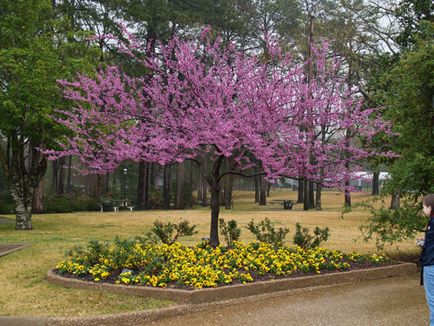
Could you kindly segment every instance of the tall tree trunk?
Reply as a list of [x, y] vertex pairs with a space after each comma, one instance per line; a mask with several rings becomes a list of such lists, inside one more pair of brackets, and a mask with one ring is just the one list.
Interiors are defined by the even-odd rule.
[[16, 205], [15, 212], [16, 210], [16, 230], [32, 230], [32, 213], [33, 189], [28, 181], [24, 181], [22, 182], [16, 182], [11, 185], [11, 193]]
[[95, 197], [96, 199], [100, 199], [102, 197], [104, 184], [104, 175], [102, 175], [98, 174], [97, 176], [96, 174], [95, 187]]
[[[351, 207], [351, 194], [349, 190], [347, 189], [345, 189], [344, 194], [344, 198], [345, 202], [344, 203], [345, 207]], [[345, 187], [347, 188], [349, 185], [349, 181], [345, 181]]]
[[207, 185], [206, 181], [202, 176], [201, 179], [201, 202], [203, 207], [204, 207], [208, 206], [208, 202]]
[[202, 206], [206, 206], [204, 205], [203, 204], [203, 179], [201, 175], [199, 178], [197, 189], [198, 197], [198, 201]]
[[212, 247], [216, 247], [219, 245], [218, 226], [218, 222], [220, 207], [220, 186], [215, 181], [214, 183], [210, 185], [211, 195], [211, 215], [210, 238], [210, 244]]
[[266, 198], [267, 182], [264, 175], [261, 175], [260, 178], [260, 194], [259, 205], [262, 206], [266, 206]]
[[155, 186], [155, 172], [156, 168], [154, 163], [150, 163], [150, 177], [149, 184], [150, 182], [150, 187], [154, 188]]
[[322, 188], [320, 184], [318, 184], [320, 183], [316, 184], [316, 190], [315, 205], [315, 209], [318, 210], [322, 210], [321, 203], [321, 190]]
[[303, 210], [309, 210], [310, 206], [310, 202], [309, 195], [310, 194], [309, 187], [309, 182], [308, 180], [304, 180], [303, 185], [304, 200], [303, 201]]
[[104, 193], [105, 195], [109, 194], [110, 190], [110, 173], [108, 173], [104, 175]]
[[[255, 203], [259, 203], [260, 199], [260, 176], [255, 176], [254, 178], [255, 194]], [[256, 173], [257, 173], [256, 169], [255, 172]]]
[[373, 172], [372, 187], [372, 195], [379, 195], [379, 177], [380, 173], [378, 172]]
[[44, 179], [42, 178], [38, 186], [35, 190], [33, 195], [32, 208], [32, 212], [38, 214], [40, 214], [44, 212]]
[[144, 161], [140, 161], [139, 164], [139, 170], [137, 192], [137, 208], [140, 210], [148, 209], [149, 207], [149, 198], [148, 200], [149, 194], [148, 180], [149, 178], [149, 163]]
[[183, 192], [185, 177], [185, 164], [183, 163], [178, 163], [176, 168], [176, 189], [175, 204], [175, 208], [178, 209], [183, 209], [184, 207]]
[[165, 210], [169, 210], [170, 208], [170, 191], [171, 191], [170, 187], [171, 177], [170, 170], [170, 166], [165, 165], [164, 168], [163, 187], [163, 207]]
[[268, 182], [267, 183], [267, 197], [271, 196], [270, 195], [271, 189], [272, 184]]
[[309, 208], [315, 208], [315, 204], [314, 191], [314, 183], [311, 181], [309, 181]]
[[232, 207], [232, 201], [233, 183], [233, 175], [228, 175], [224, 178], [226, 178], [225, 183], [225, 208], [227, 209], [231, 209]]
[[72, 156], [69, 156], [68, 159], [67, 180], [66, 189], [66, 193], [70, 194], [72, 191]]
[[298, 192], [297, 203], [303, 203], [304, 201], [304, 183], [302, 179], [298, 180]]
[[58, 160], [54, 160], [51, 165], [52, 167], [52, 172], [51, 170], [52, 175], [51, 186], [51, 193], [53, 194], [57, 194], [58, 192]]
[[65, 182], [64, 183], [65, 179], [65, 157], [63, 157], [59, 159], [58, 164], [58, 175], [57, 194], [59, 195], [63, 195], [65, 187], [64, 188]]
[[[24, 140], [17, 131], [15, 135], [11, 137], [11, 158], [9, 175], [10, 179], [10, 186], [11, 194], [15, 202], [16, 222], [16, 230], [32, 230], [32, 211], [33, 195], [41, 180], [46, 171], [47, 165], [47, 161], [37, 149], [41, 144], [34, 144], [30, 142], [27, 149], [26, 148]], [[25, 155], [27, 150], [29, 154]]]

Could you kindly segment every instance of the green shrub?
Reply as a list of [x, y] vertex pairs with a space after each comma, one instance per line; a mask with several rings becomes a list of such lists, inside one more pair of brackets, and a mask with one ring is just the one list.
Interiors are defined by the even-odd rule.
[[293, 239], [293, 243], [305, 249], [309, 249], [319, 247], [320, 243], [327, 241], [330, 235], [330, 232], [328, 226], [322, 229], [318, 227], [314, 228], [313, 235], [311, 235], [309, 229], [301, 226], [300, 223], [296, 223], [296, 231]]
[[54, 196], [46, 196], [44, 203], [44, 213], [68, 213], [76, 211], [96, 211], [100, 210], [100, 205], [98, 200], [85, 196], [58, 195]]
[[[156, 235], [162, 243], [171, 244], [175, 243], [178, 238], [184, 236], [190, 236], [197, 233], [199, 231], [195, 231], [196, 225], [190, 225], [189, 221], [183, 220], [177, 224], [172, 223], [170, 222], [166, 223], [156, 220], [158, 221], [154, 221], [153, 226], [150, 232]], [[148, 237], [152, 237], [152, 235], [148, 233]]]
[[11, 195], [7, 192], [4, 192], [0, 194], [0, 214], [13, 214], [15, 209], [15, 204]]
[[154, 187], [150, 187], [149, 192], [149, 204], [150, 208], [155, 209], [162, 208], [163, 206], [163, 195], [162, 190], [158, 189]]
[[226, 222], [223, 218], [219, 218], [219, 226], [221, 234], [224, 238], [228, 246], [232, 244], [234, 241], [238, 241], [240, 238], [241, 230], [237, 225], [236, 221], [234, 220], [229, 220], [226, 224]]
[[254, 234], [257, 240], [271, 244], [272, 244], [276, 247], [279, 247], [283, 245], [284, 240], [286, 236], [289, 232], [289, 228], [283, 228], [281, 227], [276, 231], [274, 226], [268, 218], [264, 218], [266, 219], [255, 225], [253, 218], [251, 222], [250, 221], [246, 227], [252, 234]]

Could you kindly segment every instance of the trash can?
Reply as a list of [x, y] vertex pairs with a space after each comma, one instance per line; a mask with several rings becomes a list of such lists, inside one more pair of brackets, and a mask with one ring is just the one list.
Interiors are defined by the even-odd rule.
[[102, 204], [102, 211], [105, 212], [113, 212], [114, 210], [114, 205], [112, 201], [103, 201]]
[[293, 202], [290, 200], [284, 200], [283, 203], [283, 208], [286, 209], [292, 209], [293, 207]]

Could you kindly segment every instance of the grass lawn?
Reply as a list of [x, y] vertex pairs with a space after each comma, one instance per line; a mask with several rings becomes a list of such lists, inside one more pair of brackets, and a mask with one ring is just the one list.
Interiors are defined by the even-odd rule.
[[[207, 207], [190, 210], [133, 212], [105, 213], [93, 212], [61, 214], [33, 215], [33, 231], [14, 231], [14, 224], [0, 224], [0, 243], [31, 243], [30, 247], [0, 258], [0, 315], [67, 316], [95, 315], [153, 308], [167, 306], [172, 302], [129, 296], [110, 294], [88, 290], [68, 289], [50, 284], [45, 279], [45, 273], [64, 257], [65, 251], [76, 245], [85, 244], [91, 239], [111, 239], [117, 235], [125, 238], [147, 232], [155, 219], [176, 222], [183, 218], [198, 226], [199, 233], [192, 237], [180, 239], [182, 243], [192, 244], [209, 235], [210, 212]], [[325, 226], [330, 227], [331, 237], [323, 247], [345, 251], [355, 250], [362, 253], [376, 252], [374, 243], [364, 243], [360, 236], [359, 227], [370, 214], [360, 208], [347, 215], [344, 219], [340, 218], [344, 194], [336, 192], [323, 192], [323, 211], [302, 211], [302, 206], [297, 204], [293, 210], [282, 210], [282, 204], [274, 203], [262, 208], [251, 202], [255, 195], [251, 192], [234, 192], [234, 210], [221, 209], [221, 216], [227, 220], [235, 219], [241, 227], [245, 226], [252, 218], [258, 221], [267, 217], [279, 225], [289, 227], [291, 231], [286, 240], [291, 243], [297, 221], [306, 227]], [[399, 248], [393, 247], [384, 248], [387, 254], [394, 256], [405, 254], [416, 254], [420, 251], [412, 241], [400, 244]], [[297, 193], [285, 191], [272, 191], [269, 200], [296, 199]], [[362, 193], [352, 194], [353, 202], [368, 199], [369, 195]], [[241, 239], [246, 242], [254, 239], [246, 229], [242, 228]], [[13, 221], [14, 216], [3, 216]]]

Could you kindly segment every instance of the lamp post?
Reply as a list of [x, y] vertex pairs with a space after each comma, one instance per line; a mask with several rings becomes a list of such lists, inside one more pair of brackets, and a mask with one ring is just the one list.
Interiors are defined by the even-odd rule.
[[124, 181], [124, 198], [126, 201], [127, 197], [127, 172], [128, 172], [127, 168], [125, 168], [123, 169]]

